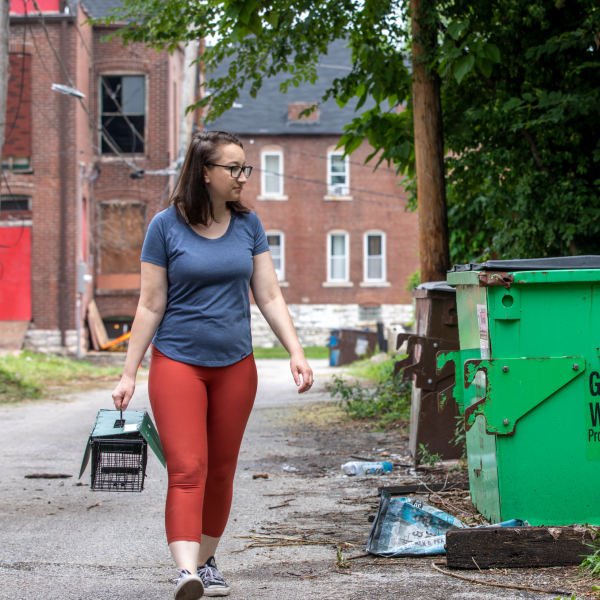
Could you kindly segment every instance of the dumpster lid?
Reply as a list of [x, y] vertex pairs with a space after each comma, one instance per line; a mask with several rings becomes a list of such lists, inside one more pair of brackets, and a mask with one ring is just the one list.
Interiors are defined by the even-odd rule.
[[450, 272], [479, 271], [491, 270], [496, 271], [538, 271], [561, 270], [594, 269], [600, 269], [600, 255], [585, 255], [583, 256], [575, 256], [531, 259], [503, 260], [491, 260], [481, 263], [470, 263], [462, 265], [454, 265]]
[[446, 281], [438, 281], [436, 282], [429, 282], [420, 284], [416, 289], [421, 290], [436, 290], [455, 293], [456, 289], [448, 285]]

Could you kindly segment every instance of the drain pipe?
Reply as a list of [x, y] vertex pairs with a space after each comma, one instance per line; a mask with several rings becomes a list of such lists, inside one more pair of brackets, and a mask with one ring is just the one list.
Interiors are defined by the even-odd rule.
[[[68, 317], [67, 304], [68, 300], [67, 279], [67, 233], [66, 229], [67, 221], [67, 160], [68, 146], [67, 131], [68, 105], [69, 97], [61, 94], [60, 99], [60, 130], [64, 133], [60, 137], [60, 215], [59, 294], [59, 326], [61, 333], [61, 344], [65, 349], [67, 345], [67, 323]], [[63, 64], [68, 65], [68, 53], [67, 22], [64, 18], [61, 23], [61, 32], [60, 51]], [[64, 74], [63, 75], [65, 85], [70, 85]]]

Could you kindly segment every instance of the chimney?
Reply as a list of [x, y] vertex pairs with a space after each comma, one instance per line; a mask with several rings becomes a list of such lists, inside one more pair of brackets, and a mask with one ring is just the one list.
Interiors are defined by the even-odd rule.
[[[288, 122], [293, 123], [319, 123], [319, 111], [316, 103], [306, 102], [292, 102], [288, 104]], [[307, 116], [304, 115], [300, 117], [300, 113], [305, 110], [312, 108], [312, 106], [316, 108]]]

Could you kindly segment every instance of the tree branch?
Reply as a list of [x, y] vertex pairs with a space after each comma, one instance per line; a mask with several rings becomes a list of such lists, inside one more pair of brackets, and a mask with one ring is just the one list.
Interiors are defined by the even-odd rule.
[[533, 157], [540, 170], [548, 174], [549, 179], [553, 183], [556, 181], [552, 174], [547, 166], [543, 165], [537, 151], [537, 146], [533, 137], [530, 131], [526, 129], [522, 129], [523, 135], [526, 140], [529, 144], [530, 150]]

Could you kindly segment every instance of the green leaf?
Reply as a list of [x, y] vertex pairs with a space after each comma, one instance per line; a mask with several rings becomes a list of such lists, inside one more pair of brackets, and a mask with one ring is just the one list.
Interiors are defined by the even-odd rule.
[[486, 59], [478, 56], [475, 61], [476, 65], [486, 77], [490, 77], [492, 72], [493, 63]]
[[454, 75], [458, 83], [460, 84], [462, 80], [472, 69], [474, 65], [475, 61], [475, 57], [473, 55], [469, 55], [464, 57], [457, 61], [454, 68]]
[[450, 24], [446, 29], [446, 33], [455, 40], [458, 40], [462, 35], [463, 31], [467, 29], [470, 24], [470, 20], [468, 18], [462, 21], [455, 21]]
[[502, 108], [503, 111], [511, 111], [519, 107], [523, 104], [522, 100], [518, 98], [512, 98], [504, 104]]
[[482, 49], [482, 53], [484, 57], [493, 62], [497, 63], [501, 63], [501, 58], [500, 51], [498, 47], [492, 43], [486, 43]]

